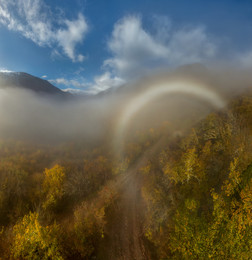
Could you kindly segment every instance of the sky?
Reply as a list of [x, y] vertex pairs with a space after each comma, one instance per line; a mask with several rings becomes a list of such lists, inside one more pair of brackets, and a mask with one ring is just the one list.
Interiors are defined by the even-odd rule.
[[22, 71], [47, 80], [59, 88], [69, 91], [94, 94], [112, 87], [116, 87], [137, 79], [149, 73], [163, 69], [171, 70], [186, 64], [201, 63], [207, 66], [235, 66], [239, 68], [252, 68], [252, 0], [178, 0], [174, 1], [170, 0], [73, 0], [0, 0], [0, 71]]

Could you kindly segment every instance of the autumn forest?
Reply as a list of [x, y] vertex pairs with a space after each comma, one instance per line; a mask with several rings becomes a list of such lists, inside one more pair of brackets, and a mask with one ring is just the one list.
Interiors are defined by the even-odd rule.
[[159, 126], [135, 132], [124, 140], [124, 156], [114, 156], [110, 141], [90, 142], [86, 140], [48, 144], [23, 140], [1, 139], [0, 146], [0, 250], [1, 259], [220, 259], [251, 259], [252, 234], [252, 99], [251, 91], [232, 99], [224, 109], [213, 111], [202, 119], [193, 124], [185, 131], [174, 136], [171, 132], [170, 122], [162, 122]]

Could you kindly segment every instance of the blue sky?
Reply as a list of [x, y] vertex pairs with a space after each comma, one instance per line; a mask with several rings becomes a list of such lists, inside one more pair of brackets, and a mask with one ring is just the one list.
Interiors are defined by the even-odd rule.
[[167, 0], [106, 0], [74, 0], [70, 1], [54, 0], [0, 0], [0, 70], [23, 71], [49, 80], [55, 85], [63, 89], [79, 89], [91, 93], [96, 93], [111, 87], [121, 85], [131, 80], [161, 68], [172, 69], [185, 64], [200, 62], [210, 66], [218, 64], [229, 66], [246, 67], [252, 67], [252, 2], [248, 0], [179, 0], [175, 1]]

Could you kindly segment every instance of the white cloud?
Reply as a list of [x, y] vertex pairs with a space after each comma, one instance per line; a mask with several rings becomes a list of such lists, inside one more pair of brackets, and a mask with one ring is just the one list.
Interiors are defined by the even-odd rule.
[[65, 88], [67, 89], [62, 89], [62, 91], [71, 93], [72, 94], [79, 95], [88, 94], [87, 91], [81, 89], [71, 88]]
[[64, 17], [53, 14], [48, 6], [41, 0], [0, 0], [0, 24], [4, 25], [10, 30], [16, 31], [20, 33], [25, 37], [31, 40], [40, 46], [46, 46], [54, 49], [60, 47], [63, 53], [74, 62], [82, 62], [84, 59], [84, 55], [76, 53], [76, 46], [82, 42], [88, 30], [88, 25], [83, 15], [79, 14], [77, 18], [72, 20], [65, 19]]
[[12, 73], [14, 71], [9, 70], [2, 68], [4, 69], [0, 69], [0, 72], [5, 73]]
[[84, 56], [80, 54], [79, 53], [76, 57], [75, 52], [75, 50], [74, 50], [77, 43], [81, 43], [83, 39], [84, 34], [87, 32], [88, 28], [87, 24], [83, 15], [79, 14], [78, 19], [74, 21], [66, 20], [64, 22], [66, 26], [66, 28], [64, 29], [60, 29], [57, 31], [56, 38], [57, 39], [59, 44], [67, 55], [69, 57], [74, 61], [78, 61], [81, 62], [84, 60]]
[[143, 27], [141, 19], [139, 16], [127, 16], [117, 22], [114, 27], [111, 38], [108, 42], [108, 47], [112, 55], [112, 57], [104, 61], [104, 67], [112, 71], [114, 75], [126, 79], [133, 77], [154, 68], [165, 66], [174, 67], [189, 63], [201, 62], [213, 58], [216, 52], [216, 47], [212, 40], [211, 40], [202, 26], [194, 27], [187, 27], [176, 30], [172, 30], [170, 19], [163, 17], [155, 17], [153, 25], [155, 29], [149, 32]]
[[112, 87], [117, 87], [122, 85], [126, 82], [125, 81], [118, 77], [112, 77], [110, 73], [111, 72], [105, 72], [105, 73], [101, 75], [94, 78], [94, 82], [92, 83], [88, 82], [82, 77], [77, 77], [76, 79], [56, 78], [58, 79], [48, 80], [48, 81], [53, 84], [62, 86], [67, 87], [63, 90], [73, 93], [78, 94], [76, 93], [96, 94], [100, 92], [104, 91]]
[[110, 88], [114, 88], [122, 85], [127, 82], [121, 78], [116, 76], [112, 77], [110, 72], [105, 72], [105, 73], [101, 75], [94, 78], [94, 84], [91, 85], [89, 89], [89, 92], [95, 94], [106, 90]]
[[62, 85], [68, 87], [82, 88], [86, 88], [90, 84], [86, 82], [84, 78], [81, 77], [77, 79], [72, 79], [60, 78], [49, 80], [48, 81], [53, 84]]
[[43, 76], [40, 77], [44, 79], [47, 78], [47, 75], [43, 75]]

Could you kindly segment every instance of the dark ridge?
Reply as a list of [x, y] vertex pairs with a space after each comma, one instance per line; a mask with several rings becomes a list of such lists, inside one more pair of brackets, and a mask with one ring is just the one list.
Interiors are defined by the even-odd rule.
[[46, 80], [36, 77], [24, 72], [0, 72], [0, 88], [10, 88], [8, 87], [23, 89], [29, 90], [39, 94], [51, 95], [64, 97], [68, 97], [72, 96], [71, 94], [63, 91], [56, 87]]

